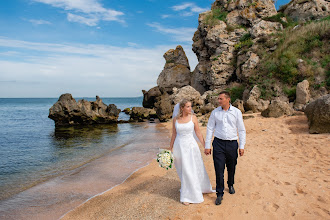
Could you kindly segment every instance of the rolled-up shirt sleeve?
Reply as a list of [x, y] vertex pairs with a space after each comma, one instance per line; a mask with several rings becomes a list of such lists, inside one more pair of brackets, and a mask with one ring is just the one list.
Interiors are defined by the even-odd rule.
[[211, 149], [211, 142], [213, 134], [215, 127], [215, 118], [214, 111], [213, 111], [210, 116], [208, 122], [207, 126], [207, 130], [205, 144], [205, 149]]
[[244, 148], [246, 141], [246, 131], [243, 121], [243, 119], [241, 111], [239, 111], [237, 119], [237, 128], [239, 136], [239, 149], [244, 149]]

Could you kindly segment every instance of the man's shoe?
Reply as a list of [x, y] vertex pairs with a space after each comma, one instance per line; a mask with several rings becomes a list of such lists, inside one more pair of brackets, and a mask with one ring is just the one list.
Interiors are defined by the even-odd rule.
[[235, 190], [233, 186], [229, 186], [229, 193], [231, 194], [235, 194]]
[[215, 205], [220, 205], [222, 201], [223, 197], [222, 196], [218, 196], [216, 200], [215, 201]]

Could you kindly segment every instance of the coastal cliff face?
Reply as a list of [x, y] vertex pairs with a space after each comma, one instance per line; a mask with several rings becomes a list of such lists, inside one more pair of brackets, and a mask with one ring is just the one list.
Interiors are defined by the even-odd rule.
[[55, 126], [79, 125], [100, 124], [115, 123], [118, 119], [120, 111], [114, 104], [110, 104], [109, 106], [105, 105], [100, 98], [96, 95], [96, 101], [90, 102], [86, 100], [79, 100], [78, 102], [73, 98], [71, 94], [67, 93], [60, 96], [59, 100], [49, 109], [49, 115], [48, 117], [55, 121]]
[[[170, 118], [173, 107], [176, 103], [175, 94], [189, 86], [195, 95], [201, 100], [195, 107], [195, 112], [204, 114], [217, 107], [216, 98], [220, 91], [226, 90], [231, 93], [233, 103], [243, 111], [260, 112], [273, 108], [275, 102], [292, 109], [303, 110], [309, 102], [327, 94], [330, 88], [330, 52], [329, 39], [330, 33], [329, 2], [322, 0], [294, 0], [282, 7], [280, 11], [276, 11], [273, 1], [269, 0], [216, 0], [212, 5], [211, 10], [200, 14], [198, 21], [199, 25], [193, 37], [193, 49], [199, 61], [195, 69], [190, 74], [188, 60], [180, 46], [165, 53], [166, 64], [157, 81], [157, 86], [148, 91], [144, 91], [144, 107], [155, 108], [159, 118], [164, 121]], [[299, 85], [297, 85], [304, 80], [308, 81]], [[272, 115], [271, 111], [266, 115]]]
[[[271, 16], [277, 13], [274, 5], [271, 0], [253, 1], [246, 1], [244, 0], [234, 1], [216, 0], [212, 6], [212, 10], [200, 14], [199, 19], [199, 25], [193, 37], [193, 50], [196, 54], [199, 62], [196, 68], [193, 72], [193, 76], [190, 84], [201, 93], [223, 87], [231, 81], [238, 79], [236, 74], [237, 69], [235, 63], [237, 63], [236, 56], [238, 43], [243, 36], [248, 36], [253, 35], [254, 38], [260, 37], [274, 31], [282, 29], [282, 24], [263, 21], [262, 18]], [[243, 70], [238, 69], [239, 79], [248, 74], [249, 70], [254, 68], [259, 61], [259, 57], [250, 51], [244, 58], [241, 56], [239, 62], [244, 65]]]

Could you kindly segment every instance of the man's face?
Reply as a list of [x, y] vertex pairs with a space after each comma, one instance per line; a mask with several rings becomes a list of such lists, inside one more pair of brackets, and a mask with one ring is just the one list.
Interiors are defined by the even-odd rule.
[[230, 99], [231, 98], [227, 98], [225, 94], [220, 94], [218, 98], [219, 105], [222, 107], [225, 106], [229, 105]]

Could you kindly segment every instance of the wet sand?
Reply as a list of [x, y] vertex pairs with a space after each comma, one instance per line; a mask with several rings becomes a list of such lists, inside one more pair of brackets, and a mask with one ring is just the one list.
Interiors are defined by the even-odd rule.
[[134, 141], [123, 146], [119, 146], [107, 154], [84, 165], [62, 176], [56, 177], [22, 192], [9, 199], [0, 202], [0, 219], [58, 219], [67, 212], [83, 203], [87, 200], [114, 187], [123, 182], [134, 172], [144, 166], [148, 165], [150, 161], [154, 159], [159, 147], [167, 144], [168, 136], [168, 131], [162, 124], [157, 124], [145, 123], [144, 132], [135, 139]]
[[[62, 219], [330, 219], [330, 213], [330, 169], [329, 147], [330, 139], [330, 134], [308, 134], [307, 118], [301, 114], [292, 117], [270, 118], [264, 118], [257, 114], [253, 114], [254, 118], [244, 120], [247, 131], [247, 142], [244, 156], [239, 158], [236, 172], [235, 189], [237, 193], [231, 196], [225, 188], [224, 200], [220, 206], [213, 205], [217, 194], [204, 194], [204, 203], [185, 206], [179, 202], [180, 182], [175, 170], [166, 170], [159, 167], [154, 159], [149, 165], [137, 171], [123, 183], [104, 193], [89, 200], [65, 215]], [[212, 184], [215, 189], [215, 176], [212, 157], [203, 155], [203, 159]], [[202, 127], [202, 132], [205, 138], [206, 128]], [[171, 123], [166, 123], [166, 127], [171, 130]]]

